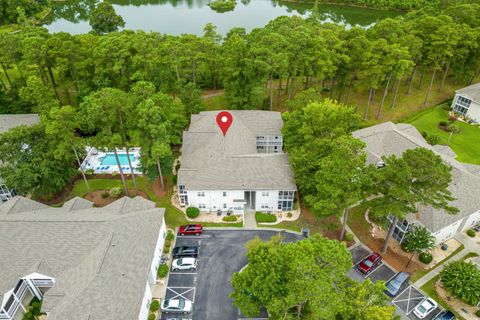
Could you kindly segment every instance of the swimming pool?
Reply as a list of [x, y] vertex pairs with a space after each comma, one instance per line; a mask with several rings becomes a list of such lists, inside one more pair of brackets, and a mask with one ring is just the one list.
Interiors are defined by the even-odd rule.
[[[105, 157], [102, 159], [101, 164], [102, 166], [117, 165], [116, 159], [114, 153], [107, 153]], [[118, 154], [119, 161], [121, 166], [127, 166], [129, 165], [127, 157], [127, 154]], [[133, 162], [135, 157], [133, 154], [129, 154], [131, 162]]]

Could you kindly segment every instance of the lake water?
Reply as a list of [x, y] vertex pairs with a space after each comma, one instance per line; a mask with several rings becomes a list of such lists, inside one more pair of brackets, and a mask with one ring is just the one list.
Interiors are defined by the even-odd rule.
[[[126, 23], [125, 29], [152, 31], [174, 35], [178, 35], [186, 33], [201, 35], [206, 24], [210, 22], [217, 26], [217, 31], [225, 35], [232, 27], [243, 27], [248, 31], [265, 25], [271, 20], [279, 16], [285, 15], [289, 16], [296, 15], [308, 17], [312, 11], [316, 11], [324, 22], [335, 22], [349, 27], [355, 25], [367, 28], [384, 18], [396, 16], [400, 13], [341, 6], [318, 4], [316, 8], [313, 3], [306, 3], [283, 2], [268, 0], [237, 0], [237, 5], [233, 11], [222, 13], [215, 12], [208, 6], [209, 0], [114, 0], [109, 2], [113, 4], [116, 12], [122, 16]], [[96, 0], [67, 0], [62, 2], [56, 2], [50, 21], [44, 26], [51, 32], [68, 32], [72, 34], [86, 33], [91, 30], [88, 20], [90, 10], [94, 7]]]

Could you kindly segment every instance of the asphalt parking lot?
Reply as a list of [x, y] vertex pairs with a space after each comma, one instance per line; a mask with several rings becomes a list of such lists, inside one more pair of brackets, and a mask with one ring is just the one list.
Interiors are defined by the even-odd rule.
[[[238, 310], [233, 305], [229, 295], [232, 290], [230, 284], [233, 273], [247, 265], [246, 250], [243, 246], [245, 242], [257, 236], [266, 240], [279, 233], [274, 231], [259, 230], [255, 231], [233, 230], [205, 230], [201, 236], [177, 236], [175, 246], [190, 246], [194, 245], [199, 247], [199, 252], [197, 270], [170, 272], [166, 293], [166, 299], [183, 298], [193, 302], [193, 312], [187, 316], [182, 315], [181, 318], [200, 320], [220, 319], [225, 320], [235, 320], [239, 318]], [[283, 231], [283, 241], [289, 242], [300, 240], [302, 236]], [[168, 315], [164, 314], [160, 319], [169, 319], [176, 316], [172, 314]]]
[[[356, 269], [356, 265], [370, 254], [370, 250], [362, 245], [356, 245], [349, 249], [352, 255], [354, 266], [349, 274], [352, 278], [360, 282], [364, 281], [367, 277], [373, 282], [381, 280], [386, 282], [395, 276], [397, 271], [383, 262], [378, 265], [375, 269], [366, 276], [362, 274]], [[404, 283], [400, 289], [398, 294], [390, 301], [396, 306], [402, 318], [415, 320], [420, 319], [413, 314], [414, 308], [426, 298], [425, 294], [413, 286], [409, 283]], [[431, 313], [423, 319], [430, 320], [435, 318], [443, 309], [439, 306]]]

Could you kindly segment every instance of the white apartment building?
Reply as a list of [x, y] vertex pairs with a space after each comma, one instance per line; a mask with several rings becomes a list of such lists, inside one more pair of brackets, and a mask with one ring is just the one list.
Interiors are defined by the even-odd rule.
[[152, 293], [166, 235], [166, 228], [164, 220], [164, 209], [155, 207], [155, 203], [139, 197], [133, 198], [124, 197], [102, 208], [93, 208], [93, 203], [81, 198], [75, 198], [67, 202], [60, 208], [53, 208], [26, 198], [18, 196], [0, 205], [0, 234], [2, 269], [0, 273], [0, 319], [5, 320], [21, 319], [33, 297], [37, 297], [42, 303], [41, 312], [47, 313], [46, 320], [81, 320], [102, 319], [106, 320], [129, 319], [147, 320]]
[[197, 207], [202, 211], [232, 212], [236, 214], [241, 214], [246, 210], [271, 212], [292, 210], [296, 191], [296, 186], [288, 160], [288, 155], [282, 151], [283, 142], [281, 132], [283, 121], [279, 112], [259, 111], [243, 111], [229, 111], [234, 118], [225, 138], [216, 123], [216, 117], [219, 111], [202, 112], [197, 115], [192, 115], [190, 127], [183, 135], [181, 166], [179, 170], [177, 184], [179, 192], [180, 205]]
[[480, 82], [461, 89], [457, 90], [454, 99], [452, 103], [452, 110], [456, 113], [468, 118], [472, 119], [475, 123], [480, 123]]
[[393, 233], [395, 239], [401, 242], [411, 224], [420, 224], [429, 229], [436, 238], [438, 244], [453, 237], [458, 232], [464, 231], [480, 223], [480, 166], [471, 164], [460, 163], [454, 159], [456, 155], [453, 150], [446, 146], [440, 145], [430, 146], [415, 127], [409, 124], [386, 122], [359, 130], [352, 135], [366, 143], [367, 162], [375, 164], [381, 161], [381, 157], [393, 155], [401, 156], [405, 150], [421, 147], [431, 150], [442, 158], [445, 164], [451, 166], [452, 181], [449, 188], [455, 199], [449, 204], [459, 209], [458, 214], [448, 214], [442, 209], [438, 209], [428, 206], [418, 205], [418, 212], [408, 214], [406, 221], [399, 221]]

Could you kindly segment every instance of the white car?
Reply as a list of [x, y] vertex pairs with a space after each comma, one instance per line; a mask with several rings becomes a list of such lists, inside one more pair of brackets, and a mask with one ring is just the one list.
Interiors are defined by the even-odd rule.
[[192, 308], [192, 302], [184, 299], [166, 299], [168, 300], [163, 300], [161, 304], [161, 310], [166, 313], [170, 312], [175, 313], [187, 313], [191, 312]]
[[196, 269], [197, 265], [197, 259], [195, 258], [190, 258], [186, 257], [188, 258], [183, 258], [175, 259], [172, 264], [172, 269], [173, 271], [180, 270], [192, 270]]
[[422, 319], [424, 318], [434, 310], [436, 309], [438, 305], [433, 299], [429, 298], [427, 298], [417, 305], [413, 311], [413, 312], [418, 318]]

